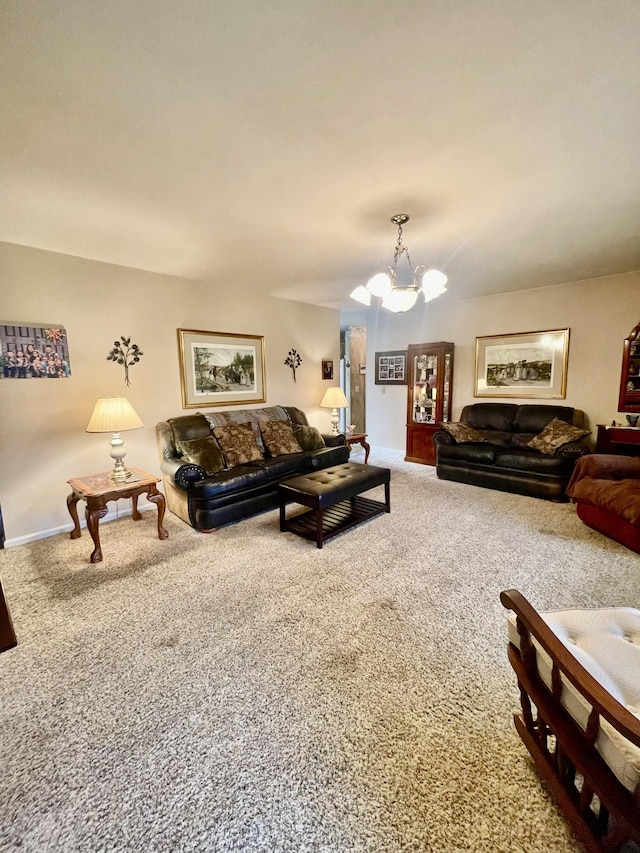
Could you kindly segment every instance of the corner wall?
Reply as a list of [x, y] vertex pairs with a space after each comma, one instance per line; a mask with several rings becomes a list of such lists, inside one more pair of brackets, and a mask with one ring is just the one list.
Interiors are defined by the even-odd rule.
[[[624, 340], [640, 319], [640, 271], [470, 300], [456, 300], [454, 286], [441, 298], [399, 317], [379, 308], [342, 313], [342, 324], [367, 325], [367, 425], [370, 444], [404, 451], [405, 440], [407, 387], [374, 385], [375, 351], [403, 349], [414, 343], [445, 340], [455, 342], [453, 420], [458, 419], [464, 405], [475, 402], [496, 400], [492, 398], [474, 398], [475, 340], [476, 336], [570, 328], [569, 357], [566, 400], [548, 400], [549, 403], [565, 404], [583, 410], [594, 441], [598, 423], [624, 422], [624, 416], [616, 411]], [[508, 402], [535, 403], [533, 399], [509, 397]]]
[[[127, 448], [126, 464], [160, 475], [154, 428], [158, 421], [184, 414], [181, 399], [177, 328], [262, 335], [265, 339], [267, 401], [263, 405], [293, 405], [305, 410], [312, 424], [328, 432], [327, 412], [317, 406], [328, 384], [321, 382], [321, 358], [339, 363], [339, 311], [249, 293], [233, 288], [175, 278], [0, 242], [0, 322], [64, 325], [68, 336], [72, 376], [67, 379], [0, 379], [0, 502], [8, 545], [73, 527], [66, 507], [67, 479], [111, 469], [108, 435], [84, 432], [98, 396], [126, 396], [146, 426], [123, 435]], [[130, 371], [131, 387], [125, 387], [123, 368], [105, 359], [115, 339], [129, 335], [145, 354]], [[282, 363], [293, 346], [304, 358], [293, 383], [291, 370]], [[90, 552], [84, 535], [78, 547]], [[122, 512], [130, 503], [120, 501]]]

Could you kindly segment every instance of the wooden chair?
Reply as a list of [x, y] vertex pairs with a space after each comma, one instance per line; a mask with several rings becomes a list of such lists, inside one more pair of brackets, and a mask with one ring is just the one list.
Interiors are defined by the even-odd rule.
[[508, 590], [501, 593], [502, 604], [510, 611], [508, 657], [518, 679], [522, 711], [514, 716], [515, 726], [533, 758], [539, 773], [546, 783], [587, 851], [619, 851], [626, 845], [625, 852], [640, 849], [640, 611], [629, 608], [558, 611], [540, 615], [518, 591]]

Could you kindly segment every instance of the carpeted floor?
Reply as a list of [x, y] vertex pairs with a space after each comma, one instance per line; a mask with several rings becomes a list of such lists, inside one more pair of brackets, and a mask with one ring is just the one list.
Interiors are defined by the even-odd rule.
[[392, 467], [392, 511], [327, 543], [322, 551], [292, 534], [280, 534], [274, 511], [205, 536], [168, 515], [169, 541], [157, 540], [153, 511], [136, 524], [128, 517], [100, 527], [105, 561], [91, 567], [89, 534], [72, 543], [66, 534], [0, 552], [0, 570], [20, 643], [0, 656], [0, 756], [0, 850], [5, 851], [240, 851], [268, 853], [397, 853], [401, 851], [545, 853], [580, 849], [540, 784], [511, 722], [518, 695], [508, 662], [499, 590], [515, 586], [539, 608], [640, 604], [640, 557], [583, 526], [572, 507], [437, 480], [434, 469], [405, 463], [399, 454], [372, 451], [371, 463]]

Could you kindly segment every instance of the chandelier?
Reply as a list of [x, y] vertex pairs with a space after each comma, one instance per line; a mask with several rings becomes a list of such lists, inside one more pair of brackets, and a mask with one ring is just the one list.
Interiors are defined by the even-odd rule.
[[[360, 285], [349, 296], [364, 305], [370, 306], [372, 296], [382, 299], [382, 307], [398, 314], [406, 312], [414, 306], [421, 292], [426, 303], [446, 292], [447, 275], [435, 269], [429, 269], [421, 264], [414, 269], [411, 263], [408, 247], [402, 243], [402, 226], [408, 222], [410, 217], [406, 214], [396, 214], [389, 220], [398, 227], [398, 236], [394, 251], [393, 266], [377, 273], [370, 278], [366, 285]], [[412, 277], [411, 284], [400, 284], [397, 280], [396, 273], [398, 261], [405, 254]]]

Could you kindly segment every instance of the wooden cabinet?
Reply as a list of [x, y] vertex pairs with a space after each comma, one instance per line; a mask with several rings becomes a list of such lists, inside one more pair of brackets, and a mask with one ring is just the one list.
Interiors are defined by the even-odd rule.
[[624, 345], [618, 407], [619, 412], [640, 412], [640, 322], [625, 340]]
[[440, 422], [445, 422], [451, 420], [454, 344], [449, 342], [436, 342], [410, 345], [407, 352], [408, 372], [407, 426], [406, 456], [405, 460], [434, 466], [436, 459], [435, 447], [432, 440]]
[[596, 453], [636, 456], [640, 456], [640, 427], [631, 427], [598, 425], [597, 430]]

